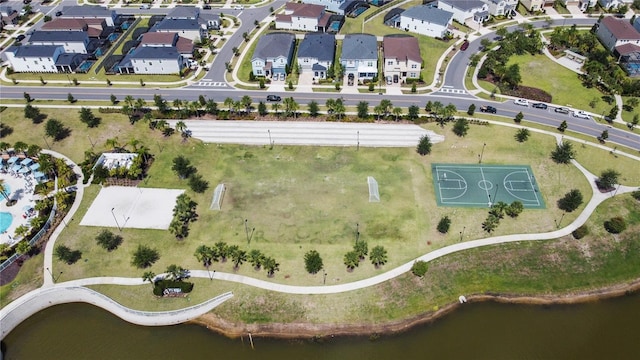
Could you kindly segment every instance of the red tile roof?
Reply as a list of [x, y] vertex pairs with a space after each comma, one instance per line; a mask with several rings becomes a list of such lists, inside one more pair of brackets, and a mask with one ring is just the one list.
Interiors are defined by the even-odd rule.
[[178, 36], [178, 39], [175, 45], [179, 53], [183, 54], [188, 53], [193, 53], [194, 49], [194, 45], [193, 41], [187, 38]]
[[177, 33], [173, 32], [148, 32], [142, 35], [141, 44], [163, 44], [175, 45]]
[[640, 46], [635, 45], [635, 44], [628, 43], [615, 47], [616, 51], [621, 55], [626, 55], [635, 52], [640, 52]]
[[634, 40], [640, 40], [640, 35], [630, 23], [628, 19], [618, 19], [612, 16], [602, 18], [600, 26], [604, 26], [619, 40], [623, 39]]
[[385, 36], [383, 40], [384, 58], [395, 58], [402, 61], [406, 59], [421, 63], [422, 59], [420, 54], [420, 50], [417, 38], [410, 36]]
[[312, 4], [296, 3], [288, 2], [285, 7], [286, 11], [292, 11], [292, 16], [297, 16], [311, 18], [320, 18], [323, 14], [325, 9], [324, 6]]

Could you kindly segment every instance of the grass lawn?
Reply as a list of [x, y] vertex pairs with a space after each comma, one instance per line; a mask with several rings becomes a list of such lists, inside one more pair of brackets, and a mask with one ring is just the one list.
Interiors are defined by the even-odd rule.
[[[625, 122], [632, 122], [634, 118], [634, 116], [636, 116], [640, 117], [640, 107], [636, 106], [636, 107], [631, 110], [633, 111], [627, 111], [623, 106], [623, 110], [621, 114], [622, 117]], [[632, 98], [633, 97], [628, 96], [624, 96], [623, 99], [623, 103], [625, 103], [626, 104], [628, 100]]]
[[636, 161], [625, 156], [617, 155], [615, 151], [607, 151], [597, 148], [576, 142], [572, 142], [573, 146], [576, 151], [576, 160], [582, 165], [595, 175], [598, 176], [605, 170], [612, 169], [620, 173], [619, 180], [620, 184], [631, 186], [636, 186], [640, 185], [640, 164]]
[[[542, 89], [552, 95], [552, 102], [559, 105], [572, 107], [599, 114], [610, 111], [610, 106], [600, 99], [603, 94], [596, 89], [590, 89], [583, 86], [577, 74], [559, 65], [543, 55], [526, 55], [518, 56], [516, 55], [511, 57], [507, 65], [518, 64], [520, 68], [520, 73], [522, 77], [522, 85], [538, 88]], [[594, 99], [598, 99], [595, 108], [589, 107], [589, 102]], [[486, 88], [490, 91], [494, 88]]]

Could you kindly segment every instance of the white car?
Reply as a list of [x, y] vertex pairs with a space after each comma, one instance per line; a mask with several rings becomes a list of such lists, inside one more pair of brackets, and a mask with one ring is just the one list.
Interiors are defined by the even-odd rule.
[[236, 10], [243, 10], [244, 8], [244, 6], [242, 5], [235, 5], [234, 8]]
[[573, 112], [573, 116], [578, 118], [585, 119], [590, 119], [590, 115], [589, 114], [585, 112], [580, 110], [581, 111], [575, 111]]
[[528, 107], [529, 105], [529, 104], [528, 100], [524, 99], [516, 99], [515, 101], [514, 99], [514, 104], [522, 106], [524, 106]]

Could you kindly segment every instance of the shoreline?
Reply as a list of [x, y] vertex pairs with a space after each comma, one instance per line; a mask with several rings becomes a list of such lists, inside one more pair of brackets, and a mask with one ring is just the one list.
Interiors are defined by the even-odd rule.
[[[316, 339], [351, 336], [370, 336], [391, 335], [404, 332], [418, 326], [434, 322], [453, 312], [459, 307], [465, 305], [456, 301], [448, 304], [433, 312], [428, 312], [404, 319], [378, 324], [363, 323], [359, 324], [340, 324], [284, 323], [255, 324], [235, 323], [222, 318], [213, 313], [209, 313], [187, 322], [187, 324], [194, 324], [202, 326], [218, 334], [231, 338], [238, 338], [249, 334], [254, 337], [285, 339]], [[529, 305], [567, 305], [592, 302], [630, 295], [640, 291], [640, 277], [629, 282], [621, 283], [592, 290], [558, 295], [525, 296], [510, 294], [477, 294], [466, 296], [468, 303], [476, 303], [488, 301], [499, 303]]]

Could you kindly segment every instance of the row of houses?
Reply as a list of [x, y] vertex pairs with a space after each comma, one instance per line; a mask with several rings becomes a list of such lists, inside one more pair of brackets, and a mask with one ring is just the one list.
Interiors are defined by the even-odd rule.
[[[396, 82], [419, 78], [422, 62], [418, 40], [412, 36], [401, 34], [385, 36], [382, 41], [383, 67], [384, 77]], [[274, 32], [260, 38], [251, 59], [252, 71], [255, 76], [271, 77], [286, 73], [294, 63], [293, 57], [295, 50], [295, 37], [292, 33]], [[355, 82], [372, 79], [378, 75], [378, 68], [379, 48], [376, 36], [368, 34], [347, 34], [343, 40], [339, 64], [344, 67], [344, 75]], [[298, 46], [295, 62], [299, 67], [301, 73], [310, 73], [314, 79], [326, 79], [330, 67], [334, 65], [336, 49], [336, 40], [334, 35], [325, 33], [307, 33]]]
[[[105, 49], [114, 38], [116, 30], [121, 21], [118, 14], [113, 10], [97, 6], [73, 6], [64, 8], [61, 15], [43, 25], [39, 30], [33, 31], [23, 46], [11, 46], [5, 53], [6, 59], [15, 72], [75, 72], [88, 59], [94, 59], [102, 55]], [[208, 30], [220, 28], [220, 19], [218, 15], [210, 15], [206, 18], [200, 18], [200, 8], [190, 7], [175, 7], [172, 11], [138, 39], [138, 45], [125, 55], [122, 60], [116, 67], [116, 71], [126, 74], [179, 74], [188, 64], [193, 55], [195, 44], [208, 36]]]

